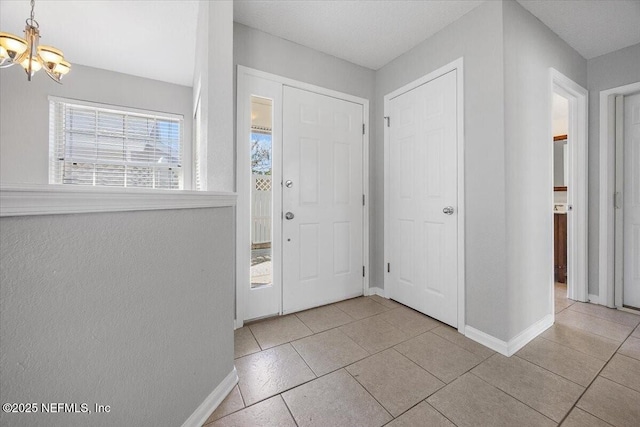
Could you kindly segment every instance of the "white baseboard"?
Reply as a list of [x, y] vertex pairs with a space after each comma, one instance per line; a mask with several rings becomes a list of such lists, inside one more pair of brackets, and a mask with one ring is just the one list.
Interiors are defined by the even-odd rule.
[[367, 296], [376, 295], [386, 298], [384, 289], [377, 287], [369, 287], [368, 289]]
[[553, 325], [554, 316], [549, 314], [507, 342], [494, 337], [486, 333], [467, 325], [465, 327], [465, 336], [499, 353], [508, 357], [514, 354], [536, 337]]
[[508, 355], [508, 344], [504, 341], [496, 338], [486, 333], [472, 327], [468, 325], [465, 325], [465, 336], [470, 339], [479, 343], [497, 352], [506, 356]]
[[222, 381], [183, 424], [182, 427], [201, 427], [203, 424], [213, 412], [222, 402], [232, 390], [239, 381], [235, 365], [233, 369]]
[[588, 302], [599, 305], [601, 304], [600, 301], [599, 295], [588, 294]]
[[552, 314], [548, 314], [543, 318], [526, 329], [509, 341], [508, 346], [508, 352], [507, 356], [510, 356], [514, 354], [531, 341], [547, 329], [553, 325], [554, 317]]
[[244, 326], [244, 322], [240, 319], [235, 319], [234, 322], [234, 330], [237, 329], [242, 328]]

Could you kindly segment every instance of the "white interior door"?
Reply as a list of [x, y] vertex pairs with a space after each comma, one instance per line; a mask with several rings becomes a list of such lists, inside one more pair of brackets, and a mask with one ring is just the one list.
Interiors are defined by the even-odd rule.
[[283, 312], [288, 313], [360, 295], [363, 289], [363, 105], [285, 86], [283, 105]]
[[623, 243], [624, 247], [623, 288], [623, 305], [640, 309], [640, 94], [624, 97], [624, 133], [623, 186], [624, 190], [623, 197]]
[[391, 287], [391, 298], [457, 328], [457, 259], [458, 255], [457, 204], [457, 142], [456, 69], [392, 99], [389, 104], [390, 121], [388, 130], [390, 147], [389, 212], [390, 263], [388, 270]]

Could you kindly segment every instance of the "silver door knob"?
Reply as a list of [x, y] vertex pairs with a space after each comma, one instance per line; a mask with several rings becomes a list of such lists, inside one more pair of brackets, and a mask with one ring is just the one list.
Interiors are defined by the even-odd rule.
[[285, 218], [288, 220], [292, 220], [294, 218], [294, 214], [292, 212], [288, 212], [285, 214]]
[[285, 183], [285, 186], [288, 188], [292, 188], [293, 184], [293, 181], [289, 180], [288, 179]]
[[454, 212], [454, 208], [452, 206], [448, 206], [443, 209], [443, 213], [448, 215], [452, 215]]

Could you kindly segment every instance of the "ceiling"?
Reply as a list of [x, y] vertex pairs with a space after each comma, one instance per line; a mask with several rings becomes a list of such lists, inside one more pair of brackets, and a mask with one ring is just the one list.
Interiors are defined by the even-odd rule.
[[[290, 1], [274, 0], [234, 0], [234, 21], [338, 57], [374, 70], [378, 69], [456, 20], [483, 2], [479, 1], [439, 1], [357, 0], [353, 1], [309, 0]], [[640, 42], [640, 0], [517, 0], [526, 8], [587, 59], [611, 52]]]
[[602, 55], [636, 44], [640, 42], [640, 0], [600, 0], [596, 1], [574, 0], [551, 1], [547, 0], [518, 0], [519, 3], [537, 17], [586, 59], [590, 59]]
[[[69, 62], [190, 86], [192, 82], [198, 8], [198, 0], [36, 0], [35, 16], [40, 23], [43, 44], [50, 44], [62, 49]], [[238, 22], [372, 69], [376, 70], [456, 20], [483, 2], [479, 0], [421, 0], [234, 0], [234, 19]], [[640, 42], [640, 0], [517, 0], [587, 59], [617, 50]], [[0, 30], [21, 35], [30, 10], [28, 0], [0, 0]]]
[[461, 1], [453, 0], [435, 1], [390, 1], [386, 0], [332, 1], [305, 0], [295, 1], [263, 0], [235, 0], [234, 5], [234, 20], [240, 23], [374, 70], [378, 69], [461, 17], [474, 8], [480, 5], [483, 1]]

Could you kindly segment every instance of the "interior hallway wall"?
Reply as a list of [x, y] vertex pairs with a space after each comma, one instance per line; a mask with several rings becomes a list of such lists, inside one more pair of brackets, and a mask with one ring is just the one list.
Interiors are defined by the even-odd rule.
[[549, 68], [554, 68], [586, 89], [587, 82], [587, 64], [584, 58], [517, 2], [509, 0], [503, 2], [505, 96], [504, 100], [505, 122], [506, 208], [507, 232], [507, 271], [509, 316], [507, 320], [509, 340], [552, 312], [549, 304], [552, 299], [553, 257], [549, 252], [553, 245], [553, 221], [552, 206], [553, 172], [550, 110], [552, 103]]
[[[464, 57], [465, 206], [466, 270], [466, 324], [500, 339], [508, 339], [508, 325], [503, 321], [507, 318], [506, 239], [504, 107], [502, 8], [501, 2], [486, 2], [420, 44], [383, 67], [376, 72], [375, 117], [376, 131], [372, 146], [373, 169], [377, 171], [373, 177], [374, 192], [377, 196], [374, 208], [375, 226], [382, 230], [384, 214], [383, 196], [384, 182], [384, 121], [384, 96], [389, 93], [459, 58]], [[373, 265], [376, 269], [375, 276], [381, 285], [385, 272], [384, 246], [383, 235], [373, 242]]]

